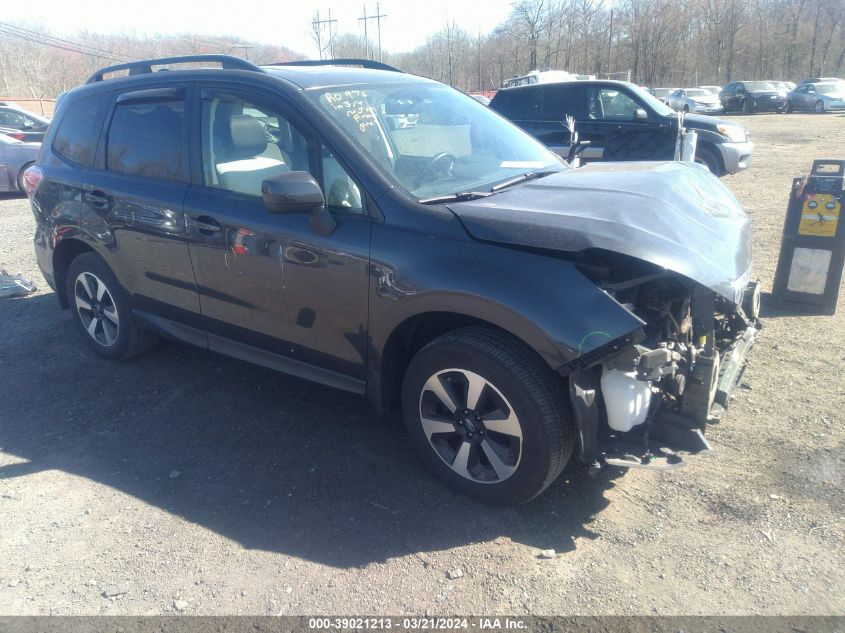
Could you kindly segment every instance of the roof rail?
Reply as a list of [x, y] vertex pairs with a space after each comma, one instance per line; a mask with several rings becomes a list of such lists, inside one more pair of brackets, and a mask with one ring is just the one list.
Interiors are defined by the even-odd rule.
[[106, 67], [99, 70], [93, 74], [86, 80], [87, 84], [103, 81], [105, 74], [122, 70], [129, 70], [129, 75], [136, 75], [152, 73], [152, 66], [183, 63], [210, 62], [219, 62], [224, 69], [236, 69], [263, 72], [260, 67], [244, 59], [228, 55], [214, 54], [203, 54], [199, 55], [193, 55], [170, 57], [146, 60], [138, 60]]
[[384, 63], [372, 60], [351, 58], [344, 58], [340, 59], [312, 60], [301, 60], [272, 63], [264, 66], [325, 66], [329, 65], [342, 66], [359, 66], [363, 68], [403, 73], [404, 72], [399, 69]]

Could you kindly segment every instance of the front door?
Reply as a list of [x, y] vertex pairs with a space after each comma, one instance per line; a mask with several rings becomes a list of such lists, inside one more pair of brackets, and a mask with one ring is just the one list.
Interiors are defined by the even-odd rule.
[[[363, 205], [361, 191], [345, 169], [321, 143], [319, 138], [291, 115], [279, 98], [209, 86], [199, 91], [198, 128], [194, 146], [200, 148], [196, 162], [200, 167], [185, 203], [189, 246], [211, 349], [356, 391], [363, 390], [365, 374], [369, 253], [371, 220]], [[308, 213], [270, 214], [261, 199], [261, 181], [288, 171], [310, 171], [321, 184], [337, 226], [329, 236], [315, 233]]]
[[[590, 141], [589, 152], [585, 152], [586, 158], [600, 158], [604, 160], [659, 160], [665, 157], [655, 155], [642, 141], [643, 136], [652, 133], [656, 135], [667, 135], [672, 134], [670, 126], [662, 124], [654, 119], [652, 114], [638, 101], [621, 87], [616, 85], [589, 85], [584, 87], [585, 109], [583, 119], [578, 125], [582, 139]], [[636, 138], [632, 143], [627, 141]]]

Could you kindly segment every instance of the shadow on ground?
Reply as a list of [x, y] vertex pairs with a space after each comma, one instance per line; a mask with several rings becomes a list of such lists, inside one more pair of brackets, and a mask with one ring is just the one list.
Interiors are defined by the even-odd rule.
[[[91, 353], [51, 293], [28, 298], [0, 300], [0, 387], [0, 446], [7, 453], [29, 461], [0, 467], [0, 478], [12, 478], [56, 468], [108, 485], [237, 541], [245, 547], [285, 553], [336, 567], [358, 567], [415, 552], [436, 551], [504, 536], [539, 549], [572, 550], [575, 537], [594, 537], [585, 524], [608, 504], [602, 492], [614, 484], [607, 478], [595, 480], [577, 472], [566, 472], [542, 497], [519, 508], [493, 508], [450, 493], [421, 468], [400, 425], [378, 419], [363, 399], [294, 379], [271, 371], [165, 341], [141, 358], [124, 362], [108, 362]], [[182, 473], [175, 479], [168, 478], [175, 469]]]

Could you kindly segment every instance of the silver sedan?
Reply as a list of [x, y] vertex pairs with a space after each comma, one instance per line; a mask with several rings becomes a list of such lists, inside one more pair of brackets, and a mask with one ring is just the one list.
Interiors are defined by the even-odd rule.
[[707, 90], [700, 88], [689, 88], [687, 89], [678, 89], [672, 92], [667, 98], [666, 102], [669, 107], [677, 111], [682, 111], [690, 113], [709, 114], [720, 114], [723, 110], [719, 97]]
[[787, 111], [812, 110], [818, 113], [830, 111], [845, 111], [845, 82], [804, 83], [788, 94]]
[[23, 180], [23, 172], [36, 160], [42, 143], [25, 143], [0, 133], [0, 192], [17, 192], [24, 193]]

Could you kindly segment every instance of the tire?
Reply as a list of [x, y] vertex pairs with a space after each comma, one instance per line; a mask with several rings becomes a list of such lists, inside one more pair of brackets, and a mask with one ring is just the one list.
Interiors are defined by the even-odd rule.
[[16, 181], [17, 188], [19, 193], [25, 194], [25, 191], [23, 179], [24, 173], [34, 162], [29, 162], [24, 164], [18, 174]]
[[787, 113], [792, 113], [793, 111], [793, 107], [790, 101], [787, 101], [784, 112], [785, 111]]
[[604, 150], [602, 160], [607, 161], [666, 160], [672, 160], [674, 156], [676, 138], [674, 133], [668, 133], [664, 131], [623, 131], [608, 136]]
[[815, 112], [820, 114], [825, 112], [824, 103], [820, 100], [815, 103], [814, 108]]
[[697, 146], [694, 159], [696, 163], [704, 165], [713, 174], [717, 176], [723, 176], [723, 170], [720, 161], [714, 152], [706, 146]]
[[752, 114], [753, 110], [753, 108], [750, 102], [746, 99], [741, 102], [741, 109], [742, 113], [748, 115], [748, 114]]
[[481, 328], [465, 328], [446, 334], [428, 344], [411, 360], [403, 380], [402, 401], [404, 420], [417, 453], [426, 466], [453, 490], [491, 504], [504, 505], [523, 503], [537, 496], [555, 480], [570, 458], [575, 442], [575, 430], [564, 395], [565, 386], [552, 371], [533, 351], [509, 335]]
[[127, 359], [147, 351], [158, 340], [155, 335], [141, 329], [132, 317], [128, 294], [121, 286], [104, 260], [96, 253], [86, 252], [73, 259], [67, 270], [66, 289], [69, 306], [74, 320], [87, 344], [98, 354], [108, 359]]

